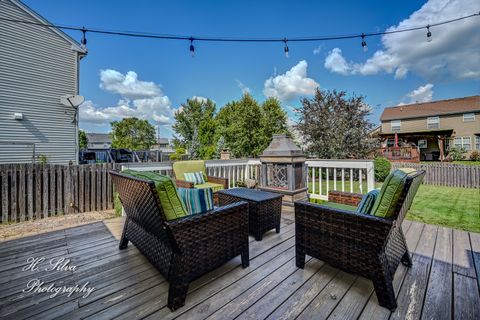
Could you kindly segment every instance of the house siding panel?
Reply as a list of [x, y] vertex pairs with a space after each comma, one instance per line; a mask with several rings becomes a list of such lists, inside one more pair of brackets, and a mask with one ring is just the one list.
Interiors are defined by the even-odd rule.
[[[35, 151], [37, 155], [45, 155], [50, 163], [66, 164], [71, 160], [74, 164], [77, 160], [76, 139], [77, 125], [72, 122], [74, 115], [74, 110], [62, 105], [59, 100], [60, 96], [66, 94], [74, 94], [78, 93], [77, 82], [77, 52], [72, 49], [72, 44], [48, 28], [38, 26], [0, 21], [0, 163], [21, 162], [32, 162], [32, 147], [27, 145], [16, 145], [8, 143], [30, 142], [35, 144]], [[38, 21], [9, 1], [0, 1], [0, 17], [37, 22]], [[13, 113], [23, 113], [23, 120], [13, 120]]]

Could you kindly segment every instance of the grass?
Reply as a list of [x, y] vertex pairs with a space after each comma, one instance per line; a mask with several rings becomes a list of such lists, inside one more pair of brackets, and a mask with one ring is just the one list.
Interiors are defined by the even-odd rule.
[[471, 165], [475, 165], [480, 166], [480, 161], [474, 161], [463, 160], [459, 161], [453, 161], [454, 164]]
[[[480, 189], [447, 187], [422, 184], [419, 189], [412, 205], [407, 215], [407, 219], [442, 226], [476, 232], [480, 232]], [[353, 186], [354, 192], [360, 193], [360, 189], [358, 181], [354, 181]], [[345, 191], [350, 191], [350, 181], [345, 181]], [[323, 187], [322, 194], [326, 195], [326, 181], [322, 180]], [[363, 193], [368, 192], [365, 180], [363, 183]], [[333, 191], [333, 181], [329, 181], [329, 189]], [[341, 191], [341, 183], [337, 180], [337, 189]], [[318, 193], [319, 182], [315, 182], [317, 195]], [[309, 183], [309, 192], [312, 192], [313, 185]], [[377, 188], [381, 188], [381, 183], [376, 183]], [[322, 202], [316, 201], [312, 199], [312, 202]]]

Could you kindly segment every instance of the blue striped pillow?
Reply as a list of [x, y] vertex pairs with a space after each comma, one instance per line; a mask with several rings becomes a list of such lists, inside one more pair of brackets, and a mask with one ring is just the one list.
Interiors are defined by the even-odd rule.
[[199, 189], [191, 188], [178, 188], [178, 192], [180, 197], [184, 203], [186, 207], [189, 214], [192, 215], [202, 213], [213, 210], [214, 206], [213, 201], [213, 192], [212, 188]]
[[367, 214], [371, 214], [373, 207], [378, 196], [381, 190], [375, 189], [371, 191], [364, 195], [361, 201], [356, 210], [356, 213]]
[[196, 185], [198, 184], [202, 184], [206, 183], [203, 173], [204, 172], [194, 172], [192, 173], [184, 173], [184, 177], [185, 181], [192, 182]]

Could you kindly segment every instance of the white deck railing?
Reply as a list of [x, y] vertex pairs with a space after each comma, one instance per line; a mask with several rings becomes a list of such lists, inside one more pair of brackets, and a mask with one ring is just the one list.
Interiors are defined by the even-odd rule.
[[313, 199], [328, 200], [328, 193], [330, 190], [351, 192], [362, 193], [373, 190], [375, 187], [374, 170], [373, 161], [367, 160], [309, 160], [306, 161], [307, 169], [307, 181], [309, 197]]
[[[207, 175], [210, 175], [218, 177], [228, 178], [230, 188], [236, 187], [238, 181], [243, 181], [246, 179], [252, 179], [259, 180], [260, 161], [257, 159], [235, 159], [233, 160], [206, 160], [205, 163], [207, 171]], [[129, 169], [140, 171], [153, 171], [173, 177], [172, 164], [171, 162], [152, 162], [148, 163], [128, 163], [122, 164], [122, 170]]]
[[[307, 181], [309, 197], [313, 199], [328, 200], [328, 191], [332, 190], [362, 193], [375, 189], [373, 161], [365, 160], [307, 160]], [[257, 159], [236, 159], [234, 160], [209, 160], [205, 161], [208, 175], [220, 177], [228, 178], [230, 188], [237, 187], [237, 181], [243, 181], [247, 178], [259, 181], [260, 169], [260, 161]], [[129, 169], [143, 171], [155, 171], [166, 175], [173, 176], [172, 167], [172, 162], [151, 162], [149, 163], [128, 163], [122, 164], [122, 169]]]

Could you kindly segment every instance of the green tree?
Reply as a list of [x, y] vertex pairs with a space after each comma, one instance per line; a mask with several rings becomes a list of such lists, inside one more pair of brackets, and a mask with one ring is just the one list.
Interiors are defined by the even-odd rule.
[[302, 100], [302, 105], [298, 110], [299, 116], [299, 120], [296, 127], [302, 136], [308, 151], [312, 156], [328, 159], [337, 158], [341, 159], [350, 158], [365, 158], [375, 150], [377, 144], [376, 139], [370, 139], [369, 134], [374, 125], [367, 118], [371, 111], [370, 107], [364, 102], [364, 97], [354, 95], [347, 97], [347, 93], [343, 91], [322, 91], [317, 89], [314, 97], [311, 100], [306, 98]]
[[[194, 150], [195, 154], [190, 158], [212, 159], [215, 155], [215, 150], [216, 142], [215, 138], [216, 126], [215, 118], [216, 104], [211, 100], [187, 99], [186, 103], [182, 104], [181, 110], [175, 114], [175, 123], [172, 127], [175, 133], [174, 140], [174, 145], [183, 147], [188, 150]], [[197, 135], [194, 141], [195, 131]], [[195, 143], [194, 147], [191, 143]]]
[[112, 132], [112, 148], [123, 148], [133, 150], [148, 150], [155, 142], [155, 128], [146, 120], [142, 120], [134, 117], [132, 118], [125, 118], [120, 121], [115, 121], [111, 122]]
[[262, 113], [263, 111], [262, 120], [263, 134], [265, 140], [263, 144], [264, 146], [262, 150], [266, 148], [270, 142], [273, 134], [290, 134], [287, 124], [287, 115], [278, 99], [271, 97], [266, 100], [262, 105]]
[[81, 130], [79, 130], [78, 133], [79, 146], [80, 150], [82, 150], [87, 149], [88, 143], [88, 138], [85, 131]]
[[264, 150], [265, 140], [263, 126], [263, 116], [261, 106], [246, 92], [239, 101], [233, 101], [220, 110], [217, 117], [217, 122], [219, 126], [219, 134], [225, 138], [225, 144], [229, 149], [236, 158], [245, 157], [257, 156]]

